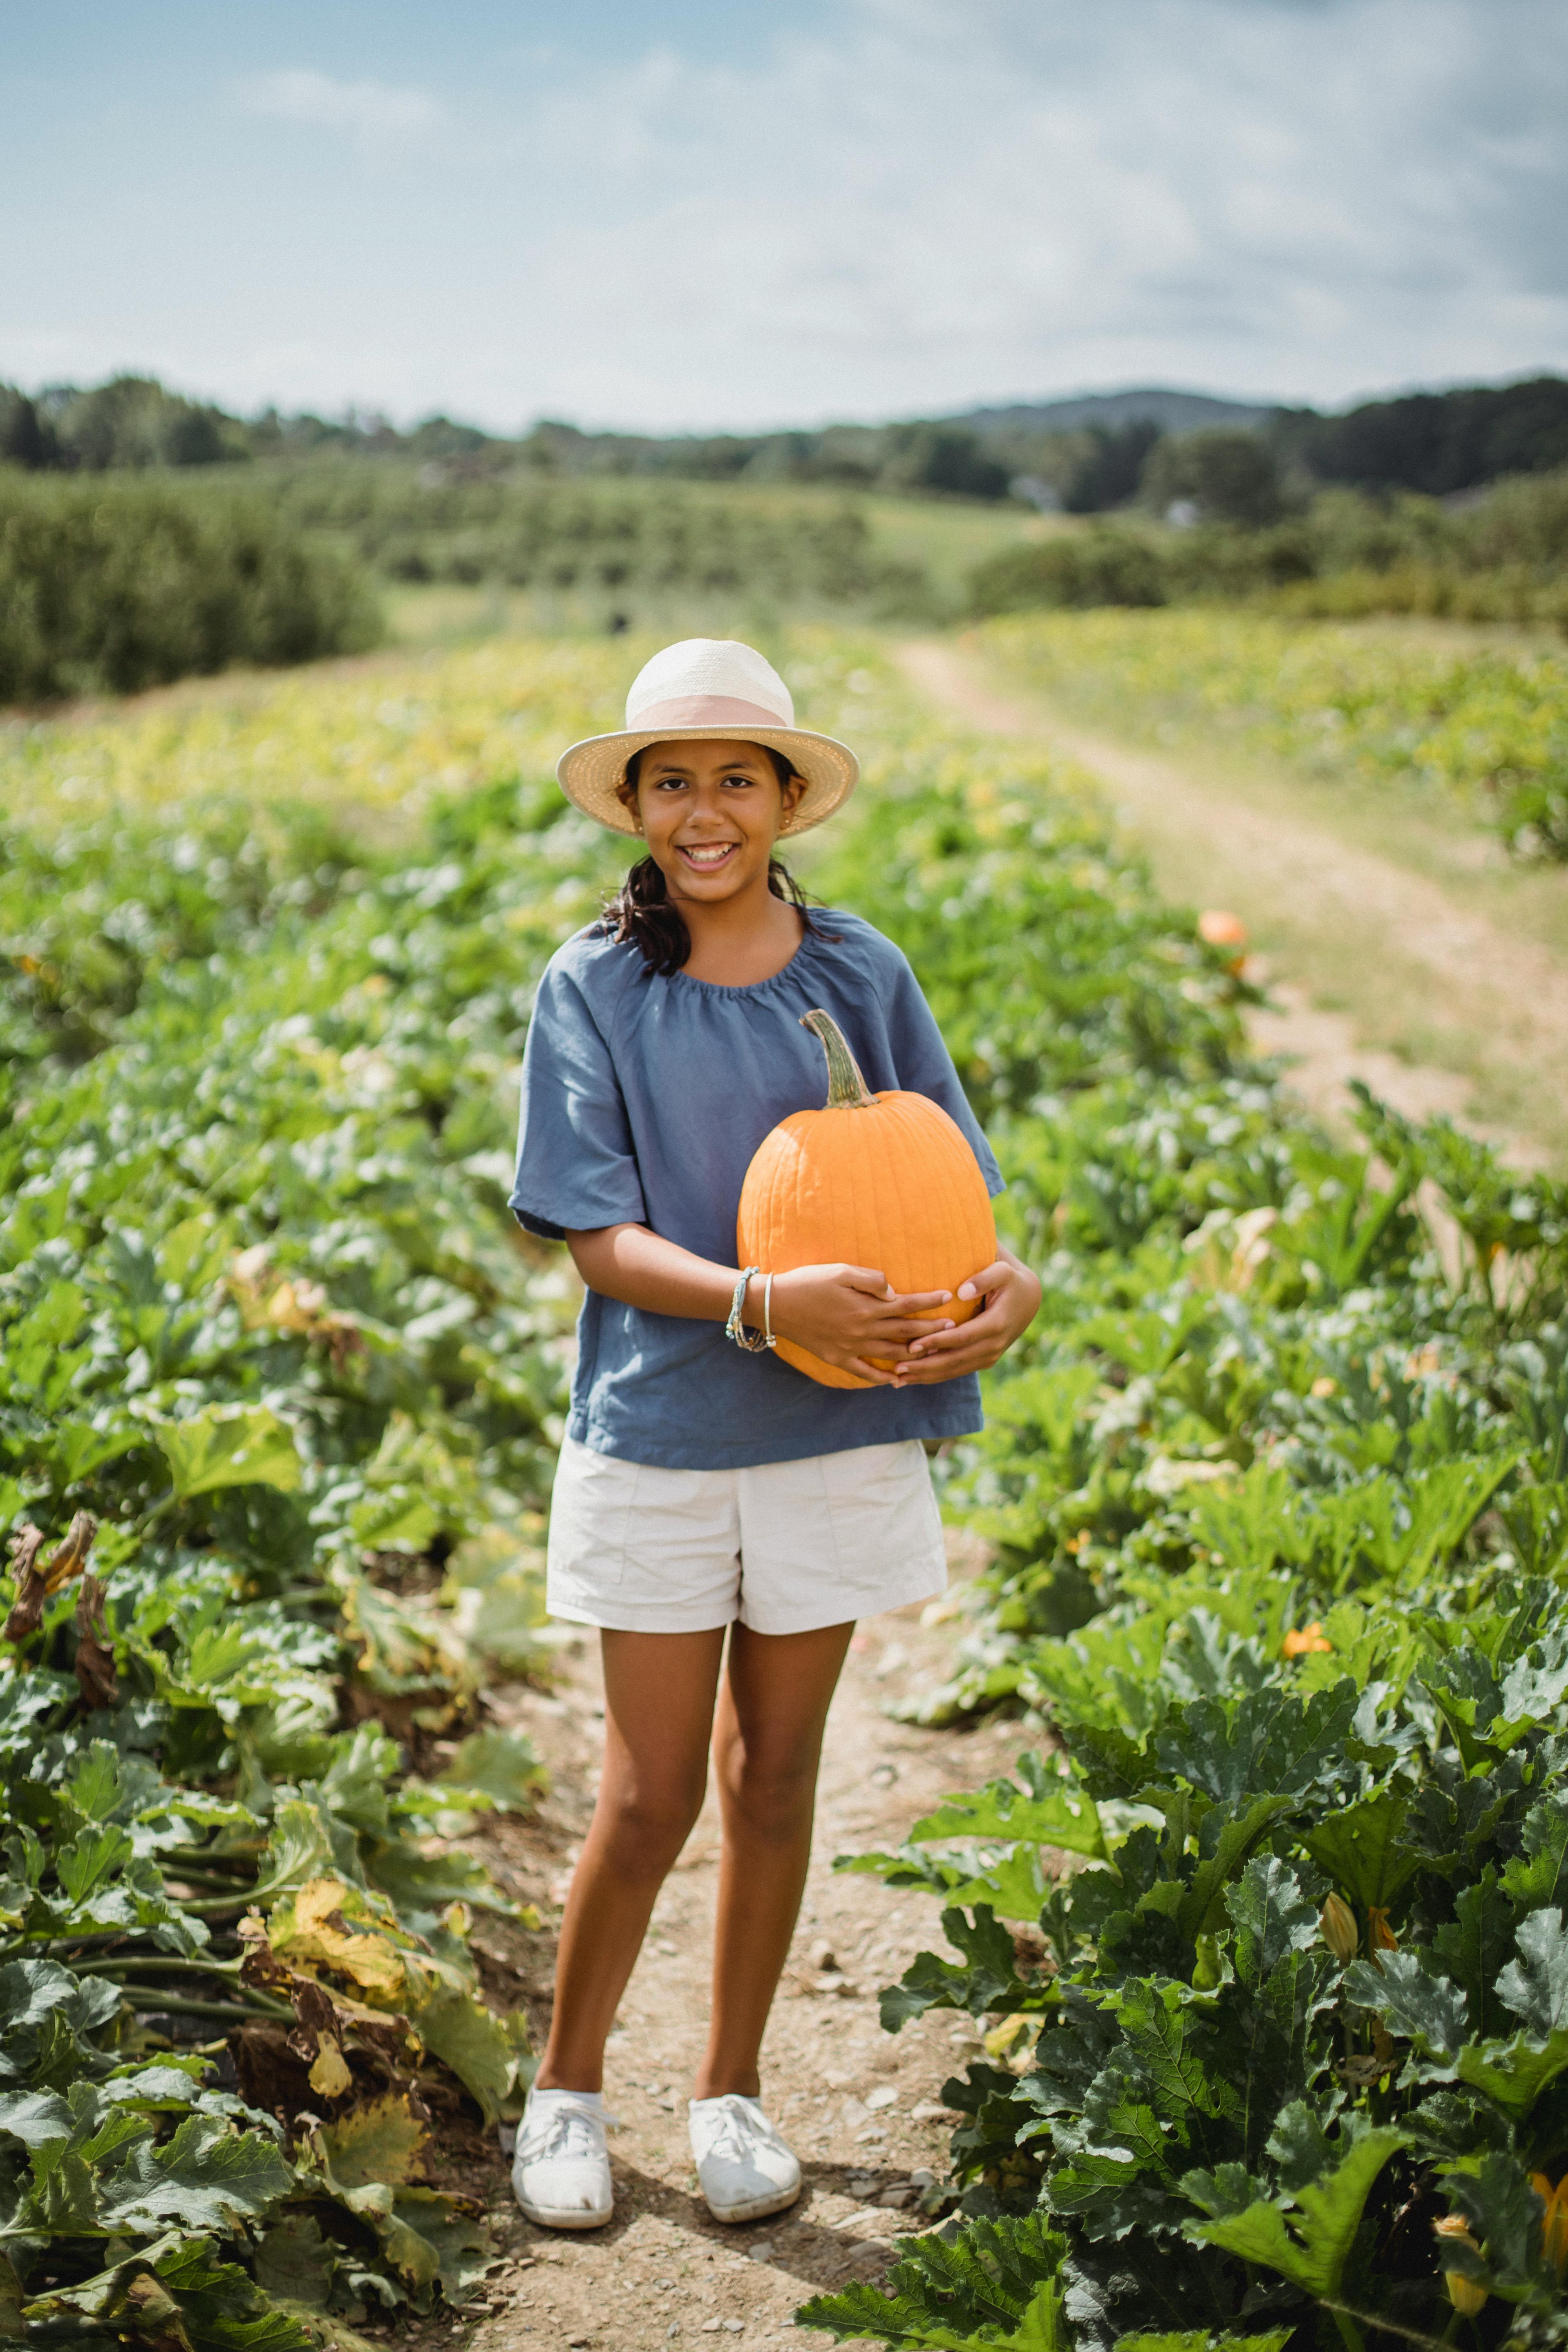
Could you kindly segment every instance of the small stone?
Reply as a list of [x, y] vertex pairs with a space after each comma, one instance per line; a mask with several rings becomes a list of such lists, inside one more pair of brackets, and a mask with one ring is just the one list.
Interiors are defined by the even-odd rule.
[[816, 1938], [808, 1948], [807, 1958], [810, 1967], [824, 1971], [835, 1969], [837, 1966], [832, 1945], [825, 1938]]
[[708, 2333], [716, 2333], [721, 2331], [723, 2322], [717, 2316], [703, 2323], [701, 2332]]
[[935, 2121], [947, 2119], [952, 2112], [939, 2103], [925, 2101], [915, 2105], [910, 2111], [911, 2121]]
[[885, 2142], [889, 2136], [887, 2130], [882, 2126], [869, 2126], [856, 2132], [855, 2137], [857, 2143]]
[[890, 2107], [896, 2104], [898, 2094], [893, 2087], [882, 2086], [873, 2090], [867, 2095], [864, 2103], [868, 2110], [874, 2113]]

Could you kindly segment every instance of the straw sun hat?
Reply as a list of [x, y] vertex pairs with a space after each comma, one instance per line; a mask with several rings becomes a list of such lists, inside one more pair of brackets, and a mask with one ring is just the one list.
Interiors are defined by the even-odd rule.
[[792, 694], [763, 655], [739, 641], [696, 638], [671, 645], [651, 657], [627, 692], [625, 730], [580, 740], [561, 755], [556, 772], [563, 790], [578, 807], [609, 828], [629, 835], [638, 831], [632, 813], [616, 797], [631, 753], [652, 743], [669, 740], [740, 740], [772, 747], [785, 754], [807, 787], [780, 831], [795, 835], [822, 823], [846, 801], [858, 778], [858, 761], [844, 744], [819, 733], [795, 727]]

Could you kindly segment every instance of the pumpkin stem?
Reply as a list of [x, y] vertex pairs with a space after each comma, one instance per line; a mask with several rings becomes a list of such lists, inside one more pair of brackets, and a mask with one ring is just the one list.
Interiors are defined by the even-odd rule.
[[876, 1097], [868, 1089], [861, 1073], [838, 1026], [826, 1011], [818, 1008], [802, 1016], [801, 1024], [815, 1034], [823, 1045], [827, 1060], [829, 1082], [826, 1108], [878, 1108]]

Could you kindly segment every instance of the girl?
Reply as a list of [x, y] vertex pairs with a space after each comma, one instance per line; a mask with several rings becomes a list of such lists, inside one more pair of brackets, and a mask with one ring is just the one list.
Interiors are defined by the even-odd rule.
[[710, 2029], [689, 2114], [700, 2182], [715, 2218], [739, 2223], [784, 2209], [800, 2194], [801, 2167], [760, 2106], [759, 2047], [804, 1889], [823, 1725], [857, 1617], [931, 1598], [945, 1586], [942, 1533], [923, 1444], [981, 1427], [977, 1378], [1030, 1324], [1040, 1285], [1006, 1249], [959, 1287], [985, 1303], [968, 1323], [912, 1318], [950, 1303], [948, 1292], [896, 1297], [879, 1268], [827, 1264], [779, 1273], [771, 1285], [771, 1329], [870, 1383], [848, 1391], [813, 1382], [769, 1351], [763, 1270], [732, 1265], [742, 1179], [759, 1143], [784, 1117], [823, 1099], [822, 1050], [799, 1016], [819, 1005], [835, 1016], [872, 1088], [919, 1090], [942, 1105], [969, 1139], [993, 1193], [1002, 1181], [910, 966], [897, 949], [854, 915], [812, 913], [773, 851], [777, 837], [822, 823], [853, 790], [858, 767], [846, 746], [795, 727], [790, 692], [760, 654], [734, 641], [690, 640], [657, 655], [632, 685], [625, 730], [573, 746], [557, 768], [563, 789], [582, 810], [647, 846], [606, 915], [556, 952], [541, 981], [524, 1058], [515, 1214], [530, 1232], [565, 1241], [586, 1286], [570, 1420], [554, 1484], [546, 1572], [550, 1612], [601, 1629], [606, 1719], [605, 1774], [562, 1921], [552, 2028], [518, 2136], [513, 2183], [525, 2215], [557, 2229], [597, 2227], [613, 2212], [601, 2089], [604, 2045], [658, 1895], [702, 1805], [710, 1742], [721, 1795], [722, 1834]]

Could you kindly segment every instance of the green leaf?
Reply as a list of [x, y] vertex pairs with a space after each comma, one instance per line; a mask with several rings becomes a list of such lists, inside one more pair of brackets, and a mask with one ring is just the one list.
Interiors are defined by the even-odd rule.
[[313, 2214], [286, 2213], [258, 2239], [254, 2258], [257, 2284], [270, 2296], [313, 2310], [326, 2307], [337, 2265], [336, 2254], [323, 2236]]
[[[1337, 2296], [1366, 2200], [1381, 2171], [1395, 2152], [1408, 2145], [1408, 2136], [1400, 2130], [1367, 2128], [1353, 2140], [1337, 2166], [1300, 2189], [1292, 2200], [1258, 2202], [1236, 2217], [1184, 2224], [1184, 2232], [1193, 2242], [1208, 2243], [1273, 2270], [1320, 2300]], [[1293, 2205], [1294, 2233], [1287, 2225], [1286, 2204]]]
[[429, 2248], [434, 2257], [434, 2274], [447, 2301], [456, 2308], [465, 2305], [471, 2290], [500, 2260], [483, 2219], [458, 2200], [431, 2189], [404, 2188], [394, 2195], [393, 2224]]
[[991, 2012], [1012, 2013], [1041, 2006], [1041, 1990], [1020, 1980], [1016, 1971], [1013, 1938], [997, 1922], [990, 1905], [975, 1906], [973, 1925], [961, 1909], [950, 1908], [942, 1913], [942, 1927], [951, 1945], [966, 1956], [963, 1964], [950, 1963], [931, 1953], [921, 1953], [896, 1987], [885, 1989], [880, 1995], [880, 2016], [884, 2031], [898, 2032], [903, 2023], [934, 2007], [964, 2009], [976, 2017]]
[[1500, 1884], [1517, 1915], [1546, 1907], [1568, 1895], [1568, 1795], [1560, 1791], [1547, 1796], [1531, 1809], [1521, 1827], [1523, 1855], [1513, 1857], [1503, 1868]]
[[120, 1827], [104, 1824], [86, 1830], [56, 1855], [56, 1870], [62, 1890], [74, 1905], [85, 1903], [97, 1888], [132, 1859], [134, 1851], [132, 1837]]
[[1179, 1932], [1189, 1940], [1215, 1933], [1225, 1921], [1226, 1887], [1240, 1873], [1262, 1840], [1282, 1821], [1297, 1810], [1297, 1800], [1287, 1795], [1265, 1795], [1236, 1808], [1218, 1803], [1205, 1817], [1199, 1831], [1200, 1856], [1196, 1869], [1167, 1914], [1174, 1918]]
[[31, 2204], [47, 2234], [58, 2236], [98, 2235], [100, 2221], [95, 2179], [86, 2158], [50, 2140], [34, 2147], [31, 2158], [32, 2182]]
[[1304, 1702], [1277, 1690], [1251, 1693], [1228, 1704], [1205, 1697], [1176, 1709], [1152, 1743], [1160, 1764], [1218, 1803], [1239, 1805], [1268, 1794], [1294, 1799], [1304, 1795], [1342, 1760], [1360, 1702], [1360, 1694], [1347, 1678], [1327, 1690], [1312, 1692]]
[[1235, 1964], [1237, 1976], [1246, 1985], [1259, 1987], [1289, 1952], [1309, 1950], [1318, 1939], [1319, 1904], [1303, 1888], [1296, 1870], [1272, 1854], [1250, 1859], [1237, 1883], [1226, 1889], [1225, 1906], [1237, 1932]]
[[403, 2005], [426, 2047], [456, 2074], [478, 2102], [489, 2126], [515, 2108], [531, 2073], [526, 2016], [520, 2011], [503, 2019], [493, 2014], [470, 1993], [455, 1987], [416, 1977], [411, 1970]]
[[1504, 2042], [1497, 2040], [1464, 2047], [1454, 2064], [1458, 2078], [1486, 2095], [1516, 2125], [1524, 2125], [1538, 2097], [1568, 2066], [1568, 2031], [1557, 2030], [1543, 2042], [1521, 2032]]
[[8, 2256], [0, 2252], [0, 2342], [17, 2342], [25, 2339], [26, 2332], [24, 2317], [24, 2293], [16, 2273]]
[[473, 1790], [501, 1811], [526, 1808], [548, 1783], [548, 1775], [531, 1742], [521, 1735], [488, 1729], [464, 1738], [435, 1785], [459, 1796]]
[[1433, 1938], [1435, 1956], [1463, 1990], [1468, 2000], [1472, 2036], [1480, 2041], [1503, 2030], [1500, 2012], [1500, 1972], [1513, 1940], [1514, 1913], [1500, 1888], [1495, 1870], [1489, 1863], [1475, 1884], [1463, 1889], [1456, 1900], [1456, 1920], [1438, 1928]]
[[1409, 1799], [1400, 1791], [1386, 1790], [1367, 1800], [1332, 1811], [1300, 1841], [1312, 1858], [1363, 1910], [1373, 1906], [1386, 1908], [1421, 1865], [1404, 1837]]
[[92, 1824], [109, 1821], [119, 1803], [121, 1790], [120, 1760], [118, 1752], [110, 1742], [100, 1739], [92, 1741], [65, 1785], [65, 1791], [79, 1813]]
[[181, 1502], [224, 1488], [258, 1485], [287, 1492], [297, 1492], [301, 1483], [301, 1468], [292, 1430], [269, 1408], [213, 1405], [184, 1421], [156, 1423], [153, 1433], [168, 1464], [174, 1497]]
[[1055, 2279], [1041, 2281], [1023, 2315], [1017, 2329], [1007, 2340], [1020, 2352], [1070, 2352], [1071, 2340], [1065, 2321], [1065, 2301], [1061, 2288]]
[[1560, 1909], [1547, 1908], [1529, 1914], [1519, 1927], [1515, 1939], [1519, 1958], [1503, 1969], [1497, 1978], [1497, 1993], [1508, 2009], [1521, 2018], [1528, 2033], [1541, 2041], [1568, 2029], [1568, 1938]]
[[28, 2092], [0, 2095], [0, 2129], [32, 2148], [53, 2139], [68, 2140], [73, 2128], [73, 2116], [65, 2100], [55, 2094]]
[[1097, 1809], [1091, 1798], [1056, 1775], [1042, 1769], [1036, 1757], [1026, 1754], [1018, 1759], [1019, 1770], [1029, 1781], [1026, 1792], [1010, 1779], [994, 1780], [978, 1792], [946, 1795], [935, 1811], [917, 1822], [908, 1835], [911, 1844], [975, 1838], [1030, 1842], [1104, 1860], [1106, 1848]]
[[1253, 2335], [1213, 2334], [1204, 2329], [1129, 2334], [1117, 2338], [1113, 2352], [1283, 2352], [1296, 2331], [1287, 2328]]
[[1331, 2167], [1335, 2154], [1334, 2145], [1328, 2137], [1320, 2114], [1301, 2099], [1288, 2104], [1280, 2112], [1265, 2146], [1279, 2166], [1279, 2187], [1293, 2196]]
[[104, 2189], [105, 2214], [117, 2230], [143, 2231], [172, 2221], [191, 2231], [225, 2231], [242, 2221], [257, 2218], [290, 2191], [293, 2178], [274, 2144], [257, 2133], [236, 2133], [224, 2119], [195, 2114], [183, 2120], [168, 2141], [155, 2147], [141, 2142]]
[[1463, 1992], [1448, 1978], [1432, 1973], [1415, 1950], [1380, 1953], [1378, 1964], [1362, 1958], [1352, 1963], [1344, 1977], [1347, 1998], [1383, 2018], [1393, 2034], [1414, 2043], [1419, 2051], [1451, 2062], [1470, 2039], [1472, 2030], [1468, 2005]]

